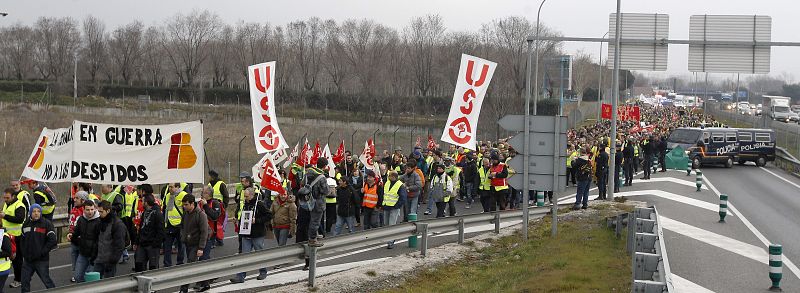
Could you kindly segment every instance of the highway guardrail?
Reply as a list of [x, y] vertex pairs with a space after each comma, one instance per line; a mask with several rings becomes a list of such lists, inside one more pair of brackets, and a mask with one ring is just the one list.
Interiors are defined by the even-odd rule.
[[676, 292], [673, 287], [671, 273], [662, 229], [656, 207], [653, 206], [649, 208], [638, 208], [627, 218], [632, 219], [629, 223], [628, 228], [628, 246], [632, 255], [633, 284], [632, 288], [632, 292], [651, 293]]
[[[313, 287], [316, 275], [316, 261], [319, 256], [336, 255], [342, 252], [386, 243], [390, 241], [415, 236], [421, 237], [420, 251], [425, 257], [429, 237], [435, 233], [458, 231], [458, 242], [463, 244], [464, 229], [485, 224], [494, 224], [494, 232], [499, 233], [501, 221], [521, 221], [523, 217], [523, 210], [513, 210], [411, 222], [401, 223], [396, 225], [352, 233], [325, 239], [323, 247], [310, 247], [306, 244], [296, 244], [272, 248], [250, 253], [227, 256], [198, 262], [116, 277], [93, 282], [77, 284], [50, 289], [46, 292], [148, 292], [176, 287], [197, 282], [231, 275], [237, 272], [253, 271], [260, 268], [302, 262], [307, 256], [309, 259], [309, 285]], [[528, 216], [542, 217], [551, 211], [549, 207], [530, 207]], [[572, 204], [565, 204], [558, 207], [568, 207]]]

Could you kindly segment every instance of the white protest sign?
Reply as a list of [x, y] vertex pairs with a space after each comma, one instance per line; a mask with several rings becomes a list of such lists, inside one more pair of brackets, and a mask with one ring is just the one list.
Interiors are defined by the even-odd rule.
[[476, 150], [477, 125], [483, 100], [497, 65], [496, 63], [473, 56], [462, 54], [461, 63], [452, 104], [448, 118], [441, 140], [456, 145], [472, 150]]
[[163, 125], [123, 125], [105, 124], [74, 121], [72, 127], [52, 130], [48, 129], [43, 130], [22, 173], [24, 177], [43, 182], [82, 182], [98, 184], [128, 185], [139, 184], [157, 184], [177, 182], [202, 183], [204, 179], [203, 174], [203, 125], [200, 121]]
[[274, 80], [275, 82], [275, 67], [276, 61], [269, 62], [248, 66], [248, 79], [250, 92], [252, 117], [256, 149], [259, 154], [276, 151], [281, 148], [288, 148], [288, 145], [283, 137], [278, 124], [275, 109]]

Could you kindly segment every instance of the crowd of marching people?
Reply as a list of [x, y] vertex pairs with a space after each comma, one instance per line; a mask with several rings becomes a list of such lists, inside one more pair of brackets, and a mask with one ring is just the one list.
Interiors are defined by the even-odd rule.
[[[327, 157], [290, 159], [290, 167], [278, 171], [281, 179], [279, 191], [265, 188], [247, 172], [242, 172], [237, 183], [228, 186], [214, 170], [209, 171], [209, 181], [195, 192], [193, 184], [179, 182], [157, 187], [147, 184], [132, 186], [97, 185], [74, 182], [68, 204], [69, 224], [67, 236], [72, 259], [73, 282], [85, 282], [89, 278], [107, 278], [117, 275], [117, 265], [129, 261], [133, 253], [133, 271], [138, 272], [210, 259], [215, 247], [225, 245], [224, 233], [232, 228], [237, 235], [238, 253], [247, 253], [264, 249], [266, 239], [273, 239], [278, 246], [287, 245], [292, 238], [297, 243], [307, 242], [309, 246], [322, 246], [325, 238], [414, 220], [418, 214], [447, 218], [460, 215], [455, 202], [464, 202], [463, 209], [477, 209], [481, 212], [515, 209], [525, 204], [533, 204], [536, 193], [542, 192], [553, 205], [553, 191], [529, 191], [530, 198], [522, 199], [522, 192], [509, 186], [506, 179], [518, 173], [507, 165], [517, 152], [502, 138], [493, 142], [479, 142], [476, 151], [453, 146], [443, 150], [430, 140], [428, 146], [417, 146], [405, 153], [400, 147], [372, 157], [367, 165], [362, 158], [346, 151], [331, 163]], [[654, 158], [663, 171], [667, 136], [676, 127], [705, 125], [722, 126], [711, 117], [693, 111], [641, 105], [641, 120], [618, 122], [616, 161], [610, 162], [609, 121], [600, 121], [568, 130], [567, 186], [577, 186], [575, 209], [587, 208], [588, 190], [593, 181], [598, 187], [599, 199], [605, 199], [609, 165], [615, 163], [617, 172], [612, 187], [616, 191], [631, 184], [635, 174], [642, 170], [644, 180], [650, 179]], [[29, 292], [32, 275], [36, 273], [48, 289], [56, 286], [49, 276], [49, 254], [59, 242], [52, 221], [57, 204], [55, 195], [47, 185], [28, 179], [11, 181], [3, 196], [5, 204], [0, 214], [3, 230], [0, 245], [0, 283], [4, 284], [13, 269], [13, 279], [9, 286]], [[211, 279], [193, 285], [197, 291], [209, 290]], [[246, 272], [241, 272], [229, 280], [233, 283], [245, 282]], [[261, 280], [267, 277], [267, 267], [260, 269], [256, 279]], [[182, 292], [189, 291], [187, 284], [181, 287]]]

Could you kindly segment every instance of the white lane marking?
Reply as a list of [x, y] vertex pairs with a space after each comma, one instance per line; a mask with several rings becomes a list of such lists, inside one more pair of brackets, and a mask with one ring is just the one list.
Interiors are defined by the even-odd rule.
[[[744, 216], [739, 217], [746, 226], [762, 243], [767, 248], [771, 243], [760, 231], [756, 229], [752, 223]], [[800, 277], [800, 270], [784, 253], [783, 258], [783, 263], [795, 276]], [[720, 193], [719, 191], [704, 174], [703, 179], [712, 191], [719, 197]], [[740, 214], [737, 208], [729, 201], [728, 204], [728, 209], [736, 214]]]
[[[634, 179], [632, 183], [637, 183], [660, 182], [670, 182], [679, 184], [687, 186], [694, 188], [696, 188], [696, 183], [695, 181], [691, 181], [670, 177], [659, 177], [657, 178], [653, 178], [649, 180]], [[708, 190], [707, 186], [702, 186], [701, 189]]]
[[790, 184], [799, 189], [800, 189], [800, 185], [797, 184], [775, 173], [763, 167], [758, 167], [762, 170], [765, 171], [774, 176]]
[[[719, 208], [718, 204], [711, 203], [695, 199], [685, 196], [665, 191], [659, 190], [640, 190], [636, 191], [632, 191], [620, 192], [614, 195], [622, 197], [627, 197], [643, 195], [649, 195], [656, 196], [678, 202], [694, 206], [700, 208], [715, 212], [719, 212]], [[561, 204], [568, 203], [572, 202], [573, 199], [570, 199], [559, 202]], [[728, 215], [734, 216], [733, 211]], [[596, 199], [596, 197], [590, 198], [591, 199]]]
[[678, 292], [682, 292], [705, 293], [713, 293], [715, 292], [694, 283], [690, 281], [675, 274], [672, 274], [672, 278], [674, 289]]
[[753, 245], [725, 236], [718, 234], [699, 228], [662, 216], [660, 216], [660, 222], [663, 228], [708, 244], [740, 255], [768, 265], [768, 254], [763, 248]]
[[[245, 283], [225, 285], [211, 289], [207, 292], [232, 292], [255, 288], [300, 282], [308, 278], [308, 272], [304, 271], [292, 271], [288, 272], [273, 274], [268, 274], [268, 277], [264, 280], [249, 281]], [[323, 276], [343, 271], [362, 266], [370, 265], [391, 258], [389, 257], [380, 258], [334, 265], [317, 267], [317, 277]]]

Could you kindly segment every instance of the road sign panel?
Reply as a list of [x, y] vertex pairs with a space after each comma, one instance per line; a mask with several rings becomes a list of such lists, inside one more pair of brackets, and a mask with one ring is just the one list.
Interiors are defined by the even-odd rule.
[[[550, 175], [554, 174], [554, 156], [541, 156], [531, 155], [529, 158], [530, 174], [535, 174]], [[524, 156], [515, 156], [509, 163], [508, 166], [516, 172], [515, 176], [522, 176]], [[566, 176], [566, 157], [563, 156], [559, 158], [558, 166], [558, 174]]]
[[[528, 155], [534, 155], [553, 156], [555, 147], [555, 138], [553, 133], [529, 133], [529, 151]], [[518, 152], [522, 154], [524, 141], [524, 133], [519, 133], [507, 142]], [[560, 141], [559, 144], [559, 156], [566, 156], [567, 139], [565, 134], [559, 134]]]
[[[529, 174], [529, 183], [528, 188], [529, 190], [550, 191], [564, 191], [566, 184], [566, 176], [558, 175], [558, 186], [555, 188], [553, 188], [554, 179], [554, 175], [533, 174]], [[507, 180], [508, 184], [517, 189], [522, 190], [524, 187], [522, 174], [517, 174]]]
[[[668, 46], [666, 43], [656, 44], [640, 44], [622, 43], [620, 46], [620, 68], [632, 70], [665, 71], [667, 68]], [[669, 16], [665, 14], [623, 13], [621, 16], [620, 34], [622, 39], [651, 40], [660, 40], [668, 38], [669, 30]], [[616, 14], [611, 12], [609, 23], [609, 39], [614, 40], [616, 36]], [[614, 64], [615, 43], [609, 41], [608, 60], [608, 64]]]
[[[552, 133], [554, 132], [554, 128], [556, 116], [538, 116], [530, 115], [530, 132]], [[524, 131], [524, 115], [506, 115], [497, 122], [504, 129], [508, 131]], [[561, 119], [560, 123], [561, 133], [566, 133], [568, 125], [567, 117], [560, 116], [559, 119]], [[521, 145], [518, 150], [522, 149]]]
[[[771, 48], [767, 46], [736, 46], [689, 44], [688, 71], [698, 72], [743, 73], [760, 74], [769, 73], [770, 69]], [[763, 15], [691, 15], [690, 20], [690, 28], [689, 37], [690, 41], [725, 41], [758, 42], [765, 43], [771, 41], [771, 17]]]

